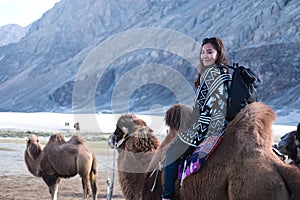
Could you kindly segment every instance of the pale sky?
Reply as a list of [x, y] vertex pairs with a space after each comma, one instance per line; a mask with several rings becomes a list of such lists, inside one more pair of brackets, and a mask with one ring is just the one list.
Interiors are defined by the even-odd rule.
[[8, 24], [17, 24], [24, 27], [28, 26], [28, 25], [37, 20], [48, 10], [52, 8], [56, 2], [58, 2], [61, 0], [0, 0], [0, 26], [2, 26]]

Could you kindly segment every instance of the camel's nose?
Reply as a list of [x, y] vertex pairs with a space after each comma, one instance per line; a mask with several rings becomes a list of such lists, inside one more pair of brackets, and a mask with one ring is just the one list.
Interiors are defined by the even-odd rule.
[[115, 136], [113, 132], [109, 137], [108, 140], [108, 145], [113, 148], [115, 147], [115, 143], [114, 136]]

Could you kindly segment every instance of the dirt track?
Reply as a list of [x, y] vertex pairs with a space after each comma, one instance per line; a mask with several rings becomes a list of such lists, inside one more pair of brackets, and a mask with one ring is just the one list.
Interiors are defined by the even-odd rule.
[[[0, 175], [0, 200], [7, 200], [47, 200], [51, 199], [50, 193], [48, 192], [48, 188], [41, 178], [37, 178], [29, 175], [20, 175], [16, 176], [12, 175], [10, 176]], [[60, 184], [59, 188], [58, 199], [61, 200], [67, 200], [82, 199], [83, 195], [82, 191], [80, 178], [77, 176], [70, 179], [63, 179]], [[106, 179], [103, 175], [98, 178], [99, 189], [98, 199], [106, 199]], [[112, 199], [121, 200], [119, 199], [124, 199], [119, 187], [115, 185], [113, 197]], [[93, 199], [91, 195], [89, 199]]]

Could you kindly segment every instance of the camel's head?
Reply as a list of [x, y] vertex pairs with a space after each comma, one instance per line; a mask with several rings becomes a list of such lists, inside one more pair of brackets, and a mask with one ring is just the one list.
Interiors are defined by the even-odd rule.
[[38, 137], [34, 134], [30, 134], [27, 139], [26, 142], [27, 140], [27, 146], [26, 150], [28, 154], [31, 158], [35, 160], [41, 152], [42, 150], [42, 146], [40, 145]]
[[111, 147], [119, 146], [133, 133], [140, 127], [147, 127], [147, 126], [146, 122], [141, 119], [137, 118], [135, 115], [131, 114], [126, 114], [124, 115], [123, 115], [118, 119], [115, 131], [110, 135], [108, 143]]
[[26, 140], [27, 144], [27, 148], [30, 144], [38, 144], [39, 142], [39, 141], [38, 137], [34, 134], [30, 134], [27, 138]]
[[282, 136], [277, 146], [278, 150], [283, 154], [288, 155], [289, 158], [295, 161], [300, 158], [298, 158], [300, 155], [298, 155], [298, 150], [300, 153], [300, 124], [299, 122], [297, 129], [297, 130], [289, 132]]

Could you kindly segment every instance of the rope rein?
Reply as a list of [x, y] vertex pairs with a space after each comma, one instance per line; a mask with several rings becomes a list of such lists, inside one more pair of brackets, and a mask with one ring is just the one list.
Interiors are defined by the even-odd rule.
[[[112, 177], [110, 180], [109, 175], [109, 167], [108, 170], [107, 187], [107, 198], [106, 198], [107, 200], [111, 200], [113, 195], [114, 182], [115, 172], [115, 163], [116, 157], [117, 145], [114, 145], [113, 155], [112, 172]], [[109, 145], [108, 147], [108, 160], [109, 158]]]
[[152, 193], [155, 189], [156, 184], [158, 176], [158, 173], [163, 170], [164, 164], [163, 164], [165, 160], [165, 159], [161, 161], [160, 161], [156, 167], [152, 172], [149, 177], [149, 178], [153, 176], [152, 175], [156, 172], [155, 178], [153, 184], [152, 189], [151, 187], [151, 191]]

